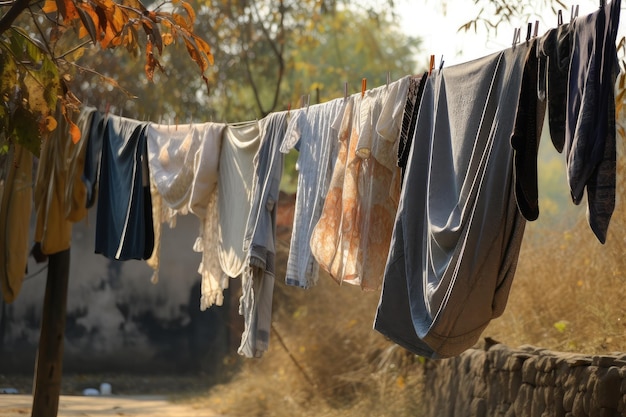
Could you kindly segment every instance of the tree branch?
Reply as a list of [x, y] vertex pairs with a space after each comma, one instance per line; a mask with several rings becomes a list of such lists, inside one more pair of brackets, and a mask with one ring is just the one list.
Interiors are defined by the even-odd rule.
[[2, 34], [9, 29], [17, 17], [26, 9], [27, 9], [30, 3], [30, 0], [16, 0], [11, 7], [1, 19], [0, 17], [0, 34]]

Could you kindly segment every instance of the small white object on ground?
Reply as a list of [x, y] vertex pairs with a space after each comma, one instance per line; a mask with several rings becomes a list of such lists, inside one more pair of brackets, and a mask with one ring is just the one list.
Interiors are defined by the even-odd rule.
[[98, 389], [94, 388], [87, 388], [83, 390], [83, 395], [88, 396], [96, 396], [100, 395], [100, 391]]

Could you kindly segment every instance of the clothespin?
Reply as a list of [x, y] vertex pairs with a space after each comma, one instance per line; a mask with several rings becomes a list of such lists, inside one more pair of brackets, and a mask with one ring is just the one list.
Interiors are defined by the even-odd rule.
[[433, 70], [435, 65], [435, 55], [430, 55], [429, 71], [428, 73], [430, 76]]
[[527, 30], [526, 41], [527, 43], [530, 39], [532, 30], [532, 24], [530, 21], [527, 25]]
[[287, 117], [289, 117], [290, 116], [291, 102], [289, 102], [287, 106]]
[[606, 4], [606, 0], [600, 0], [599, 3], [599, 5], [600, 9], [604, 8], [605, 4]]
[[563, 10], [559, 9], [557, 15], [557, 25], [559, 26], [563, 24], [563, 18], [562, 11]]
[[361, 91], [361, 97], [364, 97], [366, 90], [367, 80], [366, 78], [362, 78]]
[[535, 23], [533, 37], [535, 37], [535, 39], [538, 35], [539, 20], [536, 20]]
[[578, 17], [579, 7], [579, 5], [574, 5], [576, 6], [572, 6], [571, 12], [571, 16], [570, 21], [571, 22], [576, 18]]
[[344, 82], [344, 100], [347, 100], [348, 96], [348, 82], [346, 82], [348, 81]]
[[387, 71], [387, 74], [386, 85], [388, 89], [390, 82], [390, 71]]
[[520, 28], [514, 28], [514, 32], [512, 44], [512, 47], [515, 48], [515, 47], [519, 41], [521, 30]]
[[440, 61], [439, 67], [439, 71], [441, 71], [443, 69], [444, 63], [443, 55], [442, 54]]
[[106, 104], [105, 113], [105, 117], [108, 116], [110, 108], [110, 104], [108, 101]]

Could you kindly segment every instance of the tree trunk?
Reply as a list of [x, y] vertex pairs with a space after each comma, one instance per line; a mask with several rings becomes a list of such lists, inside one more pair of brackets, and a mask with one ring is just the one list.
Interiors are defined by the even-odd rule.
[[67, 304], [70, 258], [70, 249], [50, 255], [48, 261], [48, 270], [41, 325], [39, 345], [35, 367], [33, 404], [31, 417], [57, 417], [61, 384]]

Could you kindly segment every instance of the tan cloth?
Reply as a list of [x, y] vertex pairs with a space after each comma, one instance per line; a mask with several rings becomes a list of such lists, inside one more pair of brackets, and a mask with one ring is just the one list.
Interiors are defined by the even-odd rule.
[[37, 217], [34, 242], [40, 242], [42, 252], [47, 255], [57, 253], [69, 249], [71, 240], [72, 223], [66, 217], [65, 193], [69, 170], [67, 152], [71, 152], [75, 145], [69, 145], [72, 141], [68, 131], [67, 125], [62, 116], [57, 115], [58, 125], [56, 130], [47, 138], [43, 141], [35, 183], [34, 196], [35, 209]]
[[0, 282], [4, 301], [10, 303], [15, 300], [21, 288], [26, 269], [28, 256], [29, 232], [30, 215], [32, 207], [32, 177], [33, 157], [30, 152], [18, 145], [10, 146], [6, 160], [4, 172], [0, 180], [0, 237]]

